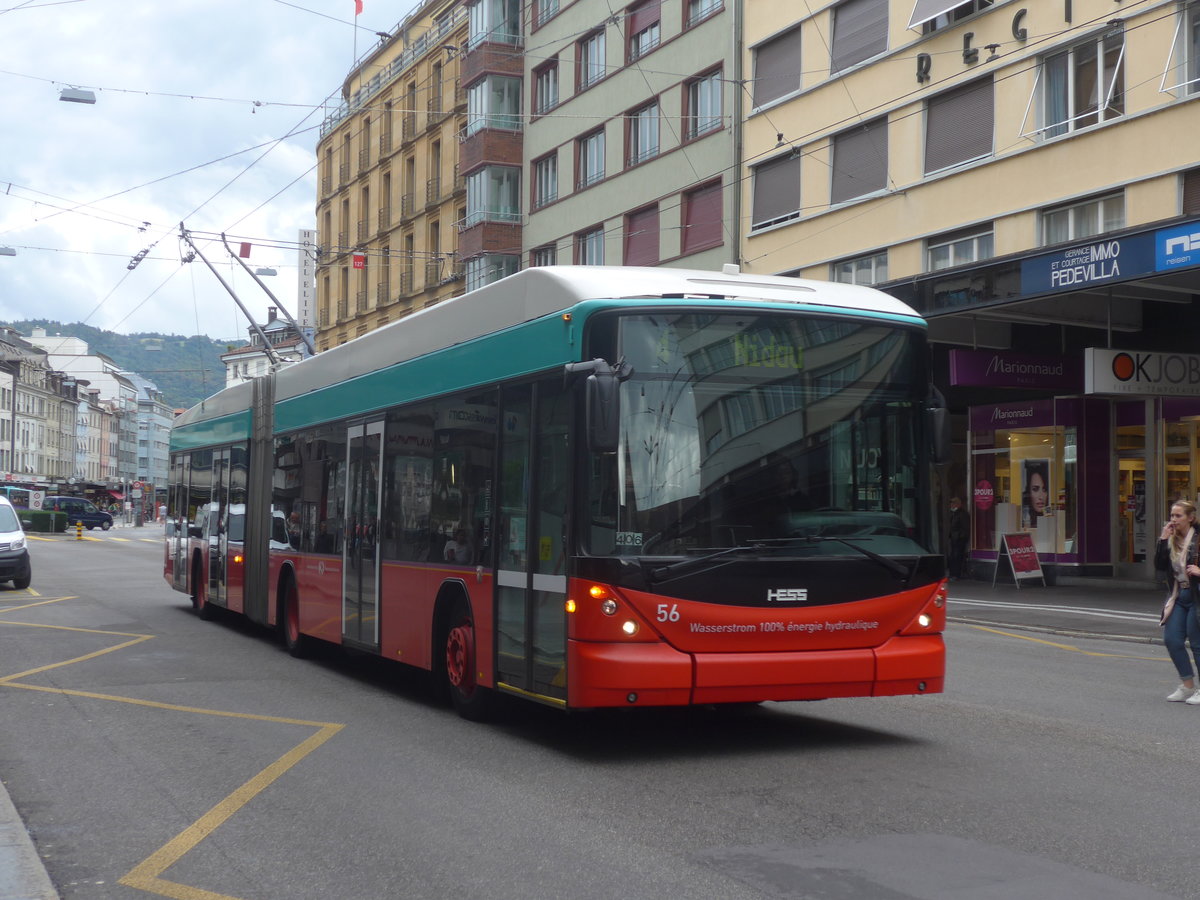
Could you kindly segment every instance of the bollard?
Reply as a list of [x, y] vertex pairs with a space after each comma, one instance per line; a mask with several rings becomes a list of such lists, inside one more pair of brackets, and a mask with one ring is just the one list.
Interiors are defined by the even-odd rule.
[[76, 522], [76, 530], [77, 532], [76, 539], [81, 541], [83, 538], [83, 524], [81, 520]]

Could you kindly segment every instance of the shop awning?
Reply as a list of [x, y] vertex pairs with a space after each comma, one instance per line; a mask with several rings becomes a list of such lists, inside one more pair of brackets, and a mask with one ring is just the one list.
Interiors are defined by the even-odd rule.
[[124, 500], [124, 495], [122, 492], [113, 490], [107, 490], [106, 493], [107, 493], [116, 500]]
[[962, 5], [963, 0], [916, 0], [908, 25], [909, 29], [917, 28], [929, 21]]

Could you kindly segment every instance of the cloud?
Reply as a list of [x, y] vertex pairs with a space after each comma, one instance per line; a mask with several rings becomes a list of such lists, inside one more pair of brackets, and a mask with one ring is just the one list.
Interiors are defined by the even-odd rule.
[[[225, 339], [244, 337], [249, 324], [217, 279], [199, 260], [186, 265], [178, 230], [183, 220], [205, 253], [261, 323], [270, 299], [234, 264], [214, 237], [224, 231], [255, 244], [251, 263], [278, 269], [270, 289], [295, 313], [296, 241], [300, 228], [315, 228], [317, 126], [340, 97], [340, 88], [355, 59], [376, 43], [373, 31], [391, 29], [404, 11], [371, 3], [355, 23], [352, 0], [305, 0], [306, 12], [289, 2], [229, 0], [82, 0], [74, 3], [16, 6], [0, 16], [0, 82], [8, 126], [0, 132], [0, 246], [17, 247], [17, 257], [0, 257], [0, 319], [41, 317], [127, 332], [203, 333]], [[57, 102], [65, 86], [87, 87], [98, 94], [95, 106]], [[144, 249], [149, 251], [132, 272], [128, 263]]]

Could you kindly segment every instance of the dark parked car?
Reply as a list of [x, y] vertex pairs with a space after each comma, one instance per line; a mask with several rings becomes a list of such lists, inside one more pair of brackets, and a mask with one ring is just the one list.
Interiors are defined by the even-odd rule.
[[107, 532], [113, 525], [113, 518], [111, 514], [98, 508], [90, 501], [82, 497], [59, 496], [47, 496], [43, 503], [43, 509], [66, 512], [68, 521], [68, 527], [75, 527], [77, 523], [82, 522], [83, 526], [89, 530], [99, 527]]

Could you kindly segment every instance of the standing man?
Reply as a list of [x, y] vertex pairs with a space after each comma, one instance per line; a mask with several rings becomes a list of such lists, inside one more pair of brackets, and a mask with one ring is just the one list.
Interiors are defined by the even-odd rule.
[[956, 580], [962, 576], [963, 568], [966, 558], [969, 541], [970, 527], [969, 515], [963, 506], [960, 497], [951, 497], [948, 530], [948, 565], [950, 580]]

